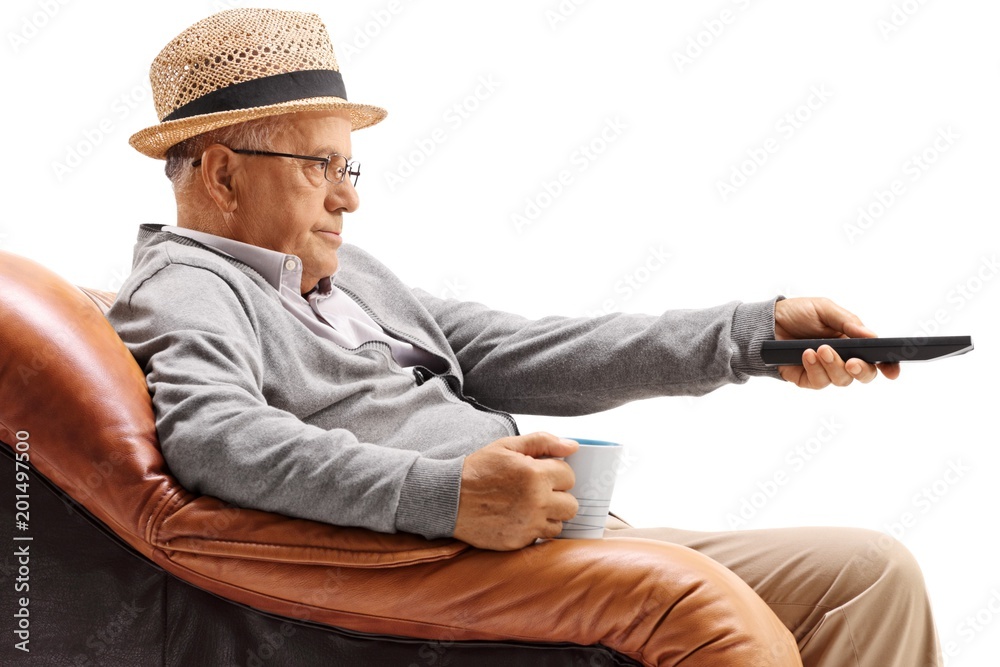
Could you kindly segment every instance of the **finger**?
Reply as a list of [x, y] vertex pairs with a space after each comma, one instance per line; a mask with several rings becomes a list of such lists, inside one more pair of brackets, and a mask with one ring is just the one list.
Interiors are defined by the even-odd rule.
[[871, 382], [877, 376], [878, 371], [875, 365], [868, 363], [856, 358], [851, 358], [846, 362], [845, 367], [853, 378], [863, 383]]
[[882, 372], [883, 376], [891, 380], [897, 379], [900, 373], [900, 363], [879, 363], [877, 366], [878, 370]]
[[816, 351], [809, 349], [803, 353], [803, 365], [805, 372], [805, 377], [800, 379], [798, 383], [800, 387], [807, 388], [821, 389], [829, 385], [831, 381], [817, 355]]
[[877, 337], [877, 334], [872, 330], [866, 326], [858, 319], [854, 321], [849, 320], [844, 322], [842, 331], [852, 338], [872, 338]]
[[557, 459], [544, 459], [536, 461], [536, 464], [546, 479], [551, 488], [555, 491], [567, 491], [573, 487], [575, 483], [575, 475], [571, 467], [564, 461]]
[[504, 444], [508, 449], [536, 458], [547, 456], [552, 456], [556, 457], [567, 456], [575, 452], [580, 447], [575, 441], [559, 437], [547, 432], [535, 432], [519, 436], [515, 436], [505, 439]]
[[828, 377], [833, 384], [841, 387], [849, 385], [853, 380], [852, 375], [846, 370], [844, 362], [834, 349], [828, 345], [822, 345], [817, 351], [821, 363]]
[[561, 520], [557, 520], [549, 519], [542, 531], [541, 537], [549, 539], [557, 537], [563, 531], [563, 524]]
[[566, 521], [575, 517], [579, 510], [579, 504], [576, 498], [569, 493], [562, 492], [553, 494], [553, 502], [548, 515], [550, 519], [556, 519], [560, 521]]
[[778, 373], [783, 380], [799, 385], [802, 378], [805, 374], [805, 369], [801, 366], [780, 366], [778, 369]]

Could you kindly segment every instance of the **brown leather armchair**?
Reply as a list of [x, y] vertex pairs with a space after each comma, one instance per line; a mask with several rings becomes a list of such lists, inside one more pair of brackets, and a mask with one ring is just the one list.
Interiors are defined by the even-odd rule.
[[[3, 634], [2, 663], [93, 665], [317, 665], [321, 664], [418, 665], [660, 665], [707, 666], [800, 665], [791, 636], [756, 596], [749, 595], [729, 571], [692, 568], [689, 549], [645, 540], [546, 541], [512, 553], [484, 552], [452, 539], [431, 541], [408, 534], [386, 535], [230, 506], [217, 499], [189, 493], [171, 476], [160, 453], [143, 373], [103, 316], [114, 294], [78, 289], [31, 260], [0, 251], [0, 441], [4, 442], [3, 515], [5, 558], [0, 564]], [[30, 654], [13, 647], [11, 628], [29, 639]]]

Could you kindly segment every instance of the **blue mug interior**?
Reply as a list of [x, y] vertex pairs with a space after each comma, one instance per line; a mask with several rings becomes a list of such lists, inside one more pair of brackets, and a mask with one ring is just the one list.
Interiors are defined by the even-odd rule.
[[578, 438], [568, 438], [577, 442], [582, 445], [614, 446], [618, 446], [621, 444], [619, 443], [607, 441], [590, 439]]

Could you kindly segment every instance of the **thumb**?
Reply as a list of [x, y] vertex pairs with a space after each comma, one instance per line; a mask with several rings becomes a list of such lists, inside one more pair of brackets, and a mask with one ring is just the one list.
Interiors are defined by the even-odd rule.
[[508, 449], [534, 458], [547, 457], [556, 457], [567, 456], [579, 450], [579, 444], [575, 441], [559, 437], [547, 432], [535, 432], [528, 434], [508, 438], [504, 445]]
[[865, 338], [878, 337], [875, 333], [864, 325], [858, 316], [828, 299], [819, 299], [816, 303], [817, 313], [822, 324], [833, 330], [854, 338]]
[[853, 338], [872, 338], [877, 337], [877, 334], [858, 320], [854, 321], [844, 321], [842, 329], [844, 333]]

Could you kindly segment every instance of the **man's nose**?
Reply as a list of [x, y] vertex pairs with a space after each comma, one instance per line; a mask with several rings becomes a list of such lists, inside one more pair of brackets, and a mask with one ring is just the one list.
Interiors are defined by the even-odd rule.
[[329, 186], [326, 199], [326, 205], [328, 210], [332, 212], [335, 211], [353, 212], [359, 207], [359, 196], [355, 187], [350, 178], [348, 176], [342, 183]]

